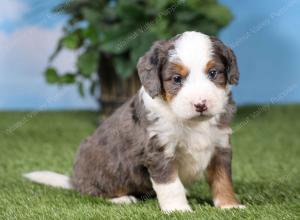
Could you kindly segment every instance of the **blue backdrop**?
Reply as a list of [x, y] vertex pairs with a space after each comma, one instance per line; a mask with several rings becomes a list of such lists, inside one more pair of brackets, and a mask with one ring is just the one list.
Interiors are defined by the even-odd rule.
[[235, 90], [235, 96], [239, 104], [252, 103], [273, 103], [300, 102], [300, 37], [299, 39], [300, 31], [300, 0], [271, 0], [257, 1], [221, 0], [222, 3], [229, 6], [233, 13], [235, 18], [231, 24], [222, 31], [220, 35], [221, 39], [233, 48], [237, 56], [241, 74], [241, 79], [240, 84]]

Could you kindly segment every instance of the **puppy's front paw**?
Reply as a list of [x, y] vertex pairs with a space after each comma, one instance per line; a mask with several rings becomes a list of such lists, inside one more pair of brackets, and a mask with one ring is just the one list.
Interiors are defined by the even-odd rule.
[[161, 210], [165, 213], [169, 213], [177, 211], [180, 212], [192, 212], [192, 211], [191, 207], [187, 204], [170, 204], [168, 205], [163, 206], [165, 207], [161, 207]]

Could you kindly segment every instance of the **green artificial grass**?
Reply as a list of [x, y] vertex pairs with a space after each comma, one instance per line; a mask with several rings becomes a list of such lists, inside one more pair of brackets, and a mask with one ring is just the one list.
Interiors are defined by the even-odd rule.
[[141, 219], [271, 219], [300, 219], [300, 123], [299, 118], [300, 106], [294, 105], [289, 106], [243, 107], [239, 109], [233, 128], [235, 132], [232, 142], [233, 148], [233, 174], [235, 189], [238, 197], [248, 208], [240, 210], [221, 210], [213, 207], [208, 187], [204, 180], [192, 187], [189, 197], [189, 201], [194, 211], [193, 213], [174, 213], [167, 215], [160, 212], [156, 200], [152, 199], [131, 205], [117, 205], [111, 204], [103, 199], [80, 195], [74, 191], [53, 188], [32, 183], [22, 178], [21, 173], [38, 170], [50, 170], [71, 175], [73, 159], [81, 140], [96, 128], [97, 114], [93, 112], [44, 112], [28, 113], [0, 112], [0, 219]]

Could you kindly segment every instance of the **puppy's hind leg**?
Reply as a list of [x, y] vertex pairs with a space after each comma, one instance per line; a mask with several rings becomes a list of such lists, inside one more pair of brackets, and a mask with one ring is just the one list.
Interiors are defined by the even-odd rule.
[[126, 196], [122, 196], [113, 198], [109, 200], [111, 202], [115, 204], [128, 204], [137, 203], [137, 199], [133, 196], [127, 195]]

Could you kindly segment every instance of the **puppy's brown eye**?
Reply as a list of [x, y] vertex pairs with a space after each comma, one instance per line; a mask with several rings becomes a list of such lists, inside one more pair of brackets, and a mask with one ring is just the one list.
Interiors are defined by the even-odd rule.
[[182, 77], [179, 75], [177, 75], [173, 77], [173, 81], [177, 84], [181, 84], [182, 80]]
[[217, 70], [213, 69], [209, 71], [208, 74], [209, 79], [214, 80], [218, 74], [219, 72]]

